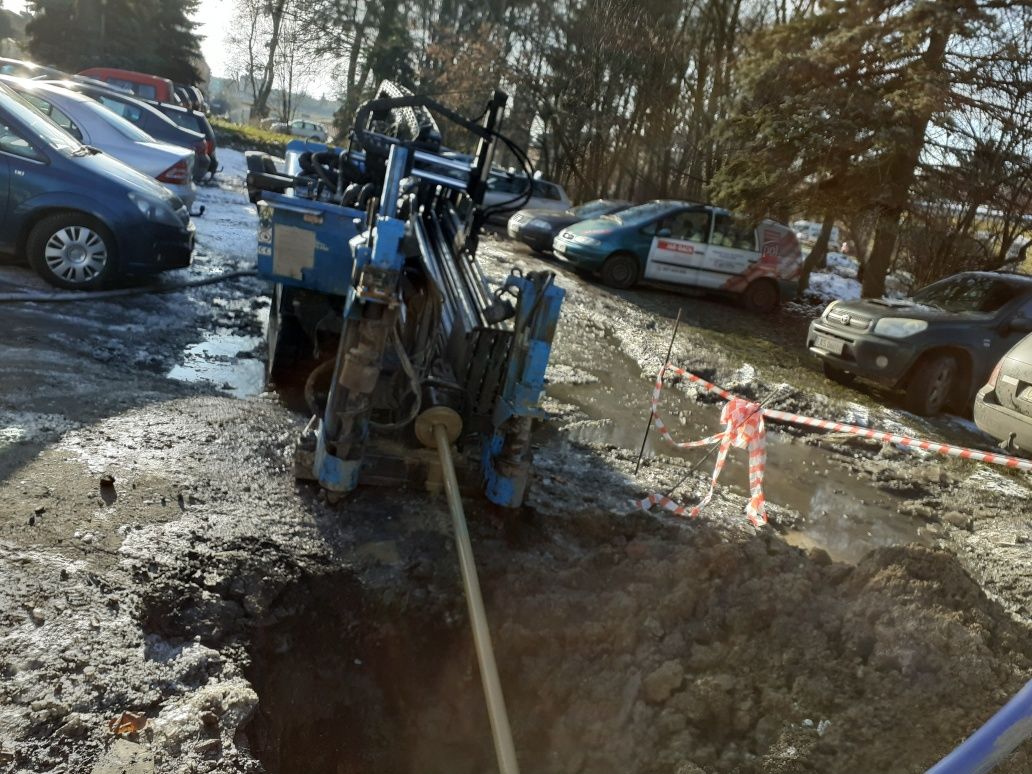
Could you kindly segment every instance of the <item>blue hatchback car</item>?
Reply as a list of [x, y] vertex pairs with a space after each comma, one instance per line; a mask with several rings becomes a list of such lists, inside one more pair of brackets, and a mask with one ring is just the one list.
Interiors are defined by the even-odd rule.
[[103, 153], [81, 143], [0, 84], [0, 252], [24, 256], [42, 277], [55, 286], [73, 289], [95, 289], [124, 274], [151, 273], [190, 265], [196, 230], [182, 201], [161, 185]]

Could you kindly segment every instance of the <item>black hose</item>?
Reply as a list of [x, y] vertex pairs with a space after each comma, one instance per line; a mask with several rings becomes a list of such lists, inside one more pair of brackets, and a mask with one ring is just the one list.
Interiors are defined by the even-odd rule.
[[312, 416], [320, 416], [323, 412], [316, 399], [315, 388], [316, 390], [316, 383], [322, 376], [326, 372], [333, 369], [336, 364], [336, 359], [329, 359], [314, 369], [308, 377], [304, 386], [304, 398]]
[[211, 277], [163, 285], [153, 285], [137, 288], [126, 288], [98, 291], [80, 291], [41, 293], [0, 293], [0, 303], [53, 303], [102, 300], [112, 298], [146, 294], [160, 294], [218, 283], [242, 277], [256, 276], [256, 271], [252, 269], [233, 271]]

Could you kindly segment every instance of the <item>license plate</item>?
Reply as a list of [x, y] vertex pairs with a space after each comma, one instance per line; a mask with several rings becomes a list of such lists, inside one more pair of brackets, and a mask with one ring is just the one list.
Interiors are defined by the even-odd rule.
[[834, 338], [821, 335], [815, 335], [814, 346], [834, 354], [842, 354], [844, 348], [845, 342]]

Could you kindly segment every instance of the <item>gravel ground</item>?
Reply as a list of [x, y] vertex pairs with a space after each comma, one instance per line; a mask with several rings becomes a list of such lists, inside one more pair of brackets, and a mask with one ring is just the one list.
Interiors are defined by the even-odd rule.
[[[644, 290], [613, 292], [499, 238], [485, 238], [481, 253], [485, 269], [497, 281], [513, 266], [554, 269], [568, 294], [550, 368], [546, 421], [538, 428], [534, 487], [528, 507], [507, 516], [470, 500], [471, 529], [523, 770], [535, 772], [922, 772], [983, 721], [1031, 676], [1029, 565], [1032, 525], [1027, 477], [865, 442], [769, 427], [769, 526], [756, 529], [744, 519], [745, 472], [737, 451], [703, 517], [692, 521], [632, 509], [630, 501], [659, 490], [694, 504], [707, 488], [711, 468], [702, 451], [673, 452], [651, 437], [641, 473], [633, 475], [652, 382], [668, 346], [677, 308], [685, 309], [672, 360], [730, 389], [778, 408], [974, 444], [987, 443], [967, 422], [912, 418], [881, 393], [846, 390], [821, 379], [799, 346], [805, 315], [754, 318], [724, 300]], [[494, 767], [444, 501], [441, 494], [364, 489], [336, 507], [291, 476], [292, 442], [306, 420], [261, 388], [265, 289], [244, 279], [187, 292], [54, 306], [0, 306], [0, 320], [13, 333], [0, 342], [0, 553], [6, 582], [0, 586], [0, 770], [24, 772], [484, 772]], [[241, 190], [242, 156], [227, 150], [219, 187], [204, 189], [197, 264], [163, 282], [248, 266], [254, 252], [254, 217]], [[664, 392], [664, 410], [679, 441], [717, 431], [720, 405], [681, 383]], [[4, 288], [38, 286], [26, 269], [0, 268]], [[999, 771], [1032, 771], [1032, 757], [1021, 749]]]

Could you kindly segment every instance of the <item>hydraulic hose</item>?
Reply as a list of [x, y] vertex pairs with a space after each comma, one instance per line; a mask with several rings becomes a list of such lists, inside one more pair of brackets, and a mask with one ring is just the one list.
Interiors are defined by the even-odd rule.
[[1032, 734], [1032, 681], [1029, 681], [1011, 700], [979, 729], [952, 752], [930, 769], [926, 774], [984, 774], [1006, 759], [1014, 749]]
[[185, 289], [215, 284], [238, 278], [256, 276], [256, 270], [238, 270], [210, 277], [162, 285], [152, 285], [136, 288], [125, 288], [96, 291], [73, 291], [42, 293], [25, 292], [9, 293], [0, 293], [0, 303], [57, 303], [91, 301], [145, 294], [158, 294], [181, 291]]

